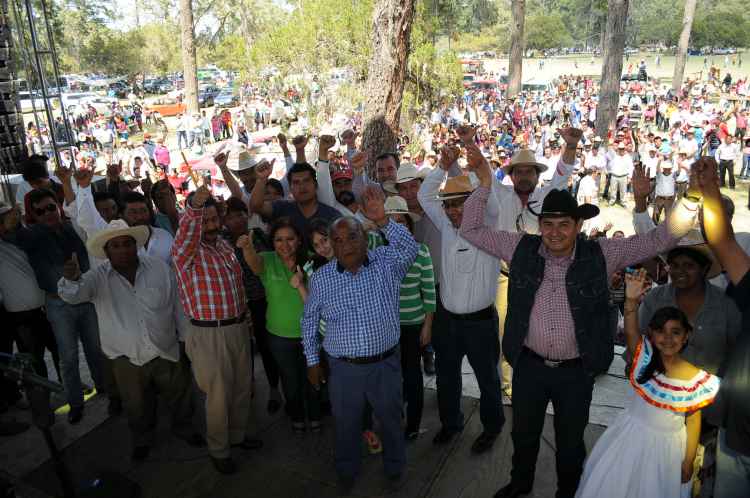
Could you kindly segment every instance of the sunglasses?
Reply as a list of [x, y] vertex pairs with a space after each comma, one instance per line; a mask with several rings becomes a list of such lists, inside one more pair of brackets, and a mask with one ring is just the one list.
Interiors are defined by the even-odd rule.
[[43, 216], [45, 213], [50, 212], [50, 213], [56, 211], [58, 208], [56, 204], [48, 204], [46, 207], [42, 208], [38, 208], [34, 209], [35, 214], [38, 216]]

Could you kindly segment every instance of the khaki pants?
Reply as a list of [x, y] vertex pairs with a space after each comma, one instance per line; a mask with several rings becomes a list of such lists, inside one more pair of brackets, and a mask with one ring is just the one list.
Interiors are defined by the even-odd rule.
[[[501, 346], [504, 333], [504, 327], [507, 314], [508, 284], [508, 277], [501, 273], [498, 280], [498, 286], [496, 298], [496, 308], [498, 315], [499, 331], [499, 335]], [[500, 358], [501, 374], [501, 385], [504, 389], [512, 387], [512, 368], [506, 360], [502, 353]]]
[[251, 387], [250, 356], [250, 341], [246, 322], [215, 328], [197, 327], [191, 324], [186, 342], [186, 352], [192, 363], [193, 372], [198, 386], [206, 395], [206, 437], [209, 453], [216, 458], [226, 458], [230, 456], [230, 445], [242, 442], [245, 437], [250, 409]]
[[153, 443], [154, 433], [157, 423], [157, 394], [161, 394], [168, 404], [172, 420], [172, 432], [183, 439], [189, 437], [195, 432], [192, 426], [191, 383], [190, 373], [183, 362], [174, 362], [161, 358], [156, 358], [141, 366], [133, 365], [126, 356], [121, 356], [109, 361], [128, 419], [134, 446], [149, 446]]

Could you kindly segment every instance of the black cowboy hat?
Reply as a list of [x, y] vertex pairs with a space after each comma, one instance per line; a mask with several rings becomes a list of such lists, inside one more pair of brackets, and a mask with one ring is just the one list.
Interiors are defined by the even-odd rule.
[[598, 215], [600, 211], [597, 206], [590, 204], [583, 204], [579, 206], [571, 193], [567, 190], [552, 189], [544, 199], [541, 212], [539, 213], [539, 217], [564, 217], [569, 216], [577, 220], [580, 219], [586, 220], [594, 217]]

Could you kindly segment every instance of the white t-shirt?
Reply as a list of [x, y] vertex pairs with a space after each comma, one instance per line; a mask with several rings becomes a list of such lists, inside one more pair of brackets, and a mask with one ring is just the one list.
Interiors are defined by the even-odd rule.
[[585, 176], [580, 180], [577, 195], [577, 201], [579, 205], [585, 202], [587, 197], [590, 198], [590, 203], [593, 204], [598, 205], [598, 191], [596, 182], [590, 174]]
[[665, 197], [673, 197], [675, 194], [675, 173], [671, 172], [668, 176], [661, 172], [656, 176], [655, 193], [656, 196]]

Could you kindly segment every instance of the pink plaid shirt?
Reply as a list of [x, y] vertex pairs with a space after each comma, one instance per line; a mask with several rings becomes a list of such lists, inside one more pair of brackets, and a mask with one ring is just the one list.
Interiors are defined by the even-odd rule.
[[[567, 297], [565, 277], [574, 257], [575, 249], [571, 256], [561, 257], [549, 256], [543, 243], [538, 251], [545, 260], [544, 277], [537, 291], [531, 314], [528, 333], [525, 342], [527, 347], [543, 357], [552, 360], [561, 360], [577, 358], [579, 354], [574, 331], [574, 323]], [[524, 234], [493, 230], [485, 226], [483, 222], [487, 199], [490, 192], [487, 188], [479, 187], [465, 203], [461, 231], [461, 236], [480, 249], [502, 260], [511, 261], [516, 248]], [[676, 246], [678, 239], [672, 236], [665, 223], [650, 232], [622, 239], [598, 239], [606, 262], [608, 279], [616, 271], [625, 267], [651, 258]]]
[[246, 306], [241, 267], [233, 249], [225, 240], [219, 238], [213, 246], [201, 241], [203, 210], [194, 209], [188, 205], [181, 219], [172, 250], [173, 260], [176, 270], [180, 298], [187, 316], [199, 320], [220, 320], [238, 317], [245, 312]]

